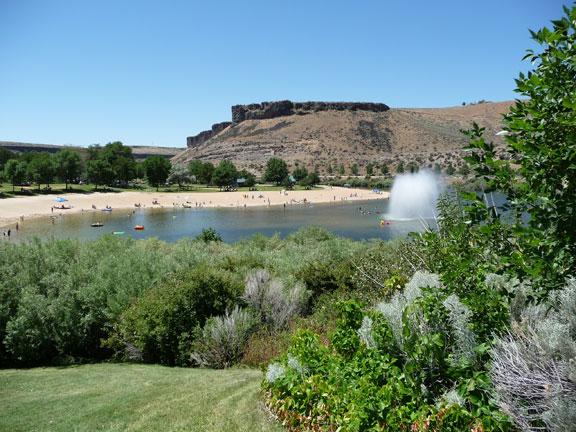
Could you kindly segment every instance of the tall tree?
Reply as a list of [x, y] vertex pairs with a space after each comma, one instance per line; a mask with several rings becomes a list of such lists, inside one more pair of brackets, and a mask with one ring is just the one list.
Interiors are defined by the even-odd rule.
[[13, 188], [12, 191], [15, 192], [15, 185], [20, 184], [24, 181], [27, 171], [27, 167], [25, 163], [15, 159], [11, 159], [6, 162], [4, 169], [4, 174], [7, 179], [11, 182]]
[[308, 172], [306, 168], [304, 167], [299, 167], [295, 169], [292, 174], [296, 182], [299, 182], [308, 176]]
[[54, 160], [50, 154], [45, 152], [36, 153], [28, 165], [28, 175], [38, 186], [39, 191], [41, 184], [46, 184], [47, 188], [52, 182], [56, 173], [56, 166]]
[[83, 168], [83, 163], [78, 153], [68, 149], [63, 149], [58, 152], [55, 157], [56, 161], [56, 168], [58, 177], [65, 182], [65, 189], [69, 189], [67, 184], [77, 179], [81, 175]]
[[268, 160], [264, 176], [265, 181], [272, 182], [279, 184], [288, 176], [288, 169], [287, 165], [285, 161], [279, 158], [272, 158]]
[[206, 184], [210, 183], [212, 179], [212, 175], [214, 171], [214, 165], [210, 162], [204, 162], [200, 160], [193, 160], [188, 164], [188, 169], [191, 175], [195, 177], [197, 182]]
[[231, 161], [227, 160], [222, 160], [219, 164], [215, 169], [212, 178], [213, 183], [222, 188], [223, 187], [233, 186], [236, 182], [238, 176], [238, 172], [235, 166]]
[[17, 158], [16, 157], [16, 155], [12, 152], [2, 147], [0, 147], [0, 170], [3, 170], [5, 164], [8, 160]]
[[168, 178], [169, 183], [177, 183], [180, 190], [183, 184], [190, 184], [191, 180], [189, 171], [185, 167], [173, 165], [171, 169]]
[[[576, 7], [564, 8], [565, 16], [552, 22], [552, 28], [545, 27], [537, 32], [531, 32], [532, 38], [541, 48], [540, 53], [529, 49], [524, 59], [534, 65], [534, 69], [526, 74], [521, 73], [516, 81], [517, 91], [521, 96], [504, 119], [504, 138], [507, 144], [507, 149], [517, 167], [517, 171], [512, 171], [509, 162], [498, 158], [494, 144], [483, 139], [484, 129], [475, 124], [468, 134], [470, 138], [467, 161], [486, 184], [486, 192], [503, 191], [516, 215], [516, 229], [522, 239], [520, 246], [524, 256], [529, 255], [531, 259], [517, 258], [519, 262], [530, 263], [524, 270], [533, 279], [552, 288], [560, 287], [576, 266]], [[531, 215], [527, 224], [521, 217], [527, 213]]]
[[129, 181], [135, 178], [136, 172], [136, 163], [131, 148], [122, 144], [121, 142], [117, 141], [106, 144], [102, 150], [101, 149], [100, 157], [109, 163], [114, 173], [114, 179], [121, 183], [123, 185], [127, 185]]
[[368, 163], [366, 167], [366, 173], [368, 176], [372, 176], [374, 173], [374, 164], [372, 163]]
[[147, 157], [144, 163], [145, 164], [146, 174], [149, 183], [158, 190], [160, 184], [164, 184], [168, 177], [171, 169], [171, 165], [170, 161], [165, 158], [161, 156], [155, 156]]
[[110, 165], [107, 161], [100, 159], [95, 159], [93, 160], [89, 160], [86, 165], [88, 181], [95, 185], [95, 189], [97, 189], [99, 185], [107, 184], [111, 184], [114, 174], [112, 169]]

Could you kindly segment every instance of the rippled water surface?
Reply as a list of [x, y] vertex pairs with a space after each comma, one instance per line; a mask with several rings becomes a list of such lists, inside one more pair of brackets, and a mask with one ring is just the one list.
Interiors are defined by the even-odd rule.
[[[317, 204], [310, 206], [268, 207], [234, 209], [220, 208], [188, 209], [182, 208], [156, 209], [115, 210], [109, 213], [103, 212], [93, 212], [65, 215], [49, 219], [25, 221], [20, 231], [14, 236], [14, 240], [26, 240], [35, 236], [43, 239], [50, 238], [71, 238], [94, 239], [106, 233], [124, 233], [116, 235], [130, 236], [136, 238], [156, 237], [168, 242], [173, 242], [185, 237], [193, 237], [199, 234], [203, 228], [211, 227], [217, 230], [226, 242], [233, 242], [257, 233], [268, 235], [278, 234], [283, 237], [304, 226], [313, 225], [321, 226], [338, 235], [358, 240], [377, 238], [386, 240], [405, 235], [409, 232], [421, 229], [423, 225], [417, 221], [403, 221], [393, 222], [389, 225], [381, 225], [380, 221], [388, 211], [388, 200], [360, 201], [345, 203]], [[105, 225], [99, 229], [89, 226], [94, 222], [101, 222]], [[146, 228], [142, 231], [134, 231], [134, 225], [142, 225]]]

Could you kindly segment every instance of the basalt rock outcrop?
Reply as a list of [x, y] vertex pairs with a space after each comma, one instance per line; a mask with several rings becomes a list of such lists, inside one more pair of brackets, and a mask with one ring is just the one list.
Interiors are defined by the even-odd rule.
[[467, 144], [467, 137], [460, 132], [475, 122], [486, 128], [486, 135], [494, 137], [494, 143], [498, 146], [503, 145], [501, 136], [493, 136], [502, 128], [502, 114], [506, 113], [513, 102], [490, 103], [444, 108], [416, 109], [403, 108], [389, 109], [387, 105], [376, 103], [330, 102], [302, 102], [279, 101], [245, 105], [232, 106], [232, 122], [219, 123], [210, 130], [188, 139], [188, 148], [171, 160], [175, 163], [184, 165], [193, 160], [209, 161], [216, 164], [225, 159], [233, 161], [239, 169], [247, 169], [257, 174], [262, 174], [269, 158], [279, 157], [285, 160], [291, 169], [297, 166], [304, 166], [311, 170], [316, 170], [322, 175], [349, 175], [356, 164], [361, 175], [367, 174], [369, 166], [375, 176], [381, 172], [384, 165], [392, 172], [402, 163], [430, 169], [462, 166], [463, 149]]
[[210, 130], [203, 131], [196, 135], [195, 136], [187, 137], [187, 147], [189, 148], [198, 146], [219, 133], [228, 127], [233, 123], [230, 122], [222, 122], [213, 124]]
[[293, 102], [289, 100], [266, 102], [244, 105], [235, 105], [231, 107], [232, 115], [232, 122], [223, 122], [212, 125], [211, 130], [203, 131], [196, 135], [187, 138], [187, 148], [199, 146], [231, 125], [240, 123], [246, 120], [252, 120], [271, 119], [284, 116], [297, 115], [303, 115], [316, 112], [332, 110], [341, 111], [355, 111], [384, 112], [390, 109], [388, 106], [382, 103], [352, 102]]
[[246, 120], [270, 119], [278, 117], [297, 114], [302, 115], [315, 112], [331, 110], [344, 111], [356, 111], [383, 112], [389, 110], [388, 106], [382, 103], [348, 102], [293, 102], [285, 99], [284, 101], [264, 102], [258, 104], [240, 105], [236, 105], [232, 106], [232, 122], [236, 124]]

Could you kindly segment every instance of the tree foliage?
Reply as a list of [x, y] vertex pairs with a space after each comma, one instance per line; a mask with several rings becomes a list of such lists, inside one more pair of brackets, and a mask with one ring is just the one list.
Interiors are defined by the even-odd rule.
[[188, 169], [191, 175], [194, 176], [197, 182], [205, 184], [210, 184], [215, 167], [211, 162], [204, 162], [200, 160], [193, 160], [188, 164]]
[[292, 173], [293, 176], [296, 182], [300, 182], [308, 176], [308, 170], [304, 167], [297, 167]]
[[48, 186], [54, 179], [56, 172], [56, 166], [53, 159], [49, 153], [42, 152], [40, 153], [36, 153], [28, 165], [28, 177], [35, 182], [39, 189], [41, 184], [45, 184]]
[[187, 184], [191, 182], [190, 174], [188, 170], [184, 167], [178, 166], [172, 166], [168, 178], [168, 183], [176, 183], [181, 190], [183, 184]]
[[219, 164], [215, 169], [212, 175], [212, 182], [221, 188], [225, 187], [229, 187], [235, 185], [238, 177], [238, 172], [235, 166], [232, 161], [226, 160], [222, 160]]
[[165, 183], [170, 173], [171, 167], [170, 161], [163, 157], [158, 155], [152, 156], [146, 159], [145, 163], [146, 176], [150, 184], [158, 190], [159, 186]]
[[87, 176], [89, 182], [95, 185], [96, 190], [99, 185], [110, 184], [112, 183], [114, 177], [114, 173], [111, 166], [107, 161], [100, 159], [92, 159], [88, 160], [86, 164]]
[[264, 180], [270, 182], [274, 182], [279, 185], [288, 175], [288, 169], [287, 165], [285, 161], [279, 158], [272, 158], [267, 161], [266, 169], [264, 175]]
[[26, 163], [19, 161], [15, 159], [9, 159], [6, 163], [4, 167], [4, 175], [11, 183], [14, 191], [16, 185], [17, 185], [24, 181], [27, 172], [27, 168]]
[[[495, 146], [483, 138], [484, 129], [476, 125], [467, 133], [471, 138], [467, 160], [486, 184], [486, 192], [501, 191], [506, 194], [516, 220], [515, 227], [519, 234], [519, 244], [515, 249], [530, 260], [516, 260], [527, 275], [558, 287], [562, 285], [566, 276], [576, 265], [576, 8], [565, 9], [565, 17], [552, 22], [552, 28], [544, 28], [531, 34], [534, 41], [542, 47], [540, 53], [529, 50], [524, 58], [534, 64], [535, 68], [526, 74], [521, 73], [516, 81], [517, 92], [524, 97], [516, 102], [504, 119], [505, 140], [512, 164], [497, 157]], [[527, 226], [523, 221], [522, 214], [530, 214]], [[495, 217], [493, 212], [486, 216]]]
[[65, 188], [68, 189], [68, 183], [77, 180], [81, 176], [83, 169], [83, 163], [78, 153], [68, 149], [64, 149], [55, 154], [56, 164], [56, 168], [58, 177], [65, 182]]

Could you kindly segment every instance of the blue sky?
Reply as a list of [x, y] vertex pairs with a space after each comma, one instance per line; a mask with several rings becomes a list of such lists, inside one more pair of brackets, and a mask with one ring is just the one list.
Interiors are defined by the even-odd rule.
[[520, 61], [526, 49], [532, 46], [527, 29], [537, 29], [562, 15], [562, 6], [570, 1], [550, 0], [438, 0], [384, 0], [232, 1], [26, 0], [0, 0], [0, 140], [81, 145], [120, 140], [129, 145], [185, 146], [185, 137], [209, 128], [213, 123], [230, 119], [230, 105], [282, 99], [336, 101], [381, 101], [393, 107], [426, 107], [449, 106], [482, 99], [497, 101], [514, 99], [514, 77], [530, 66]]

